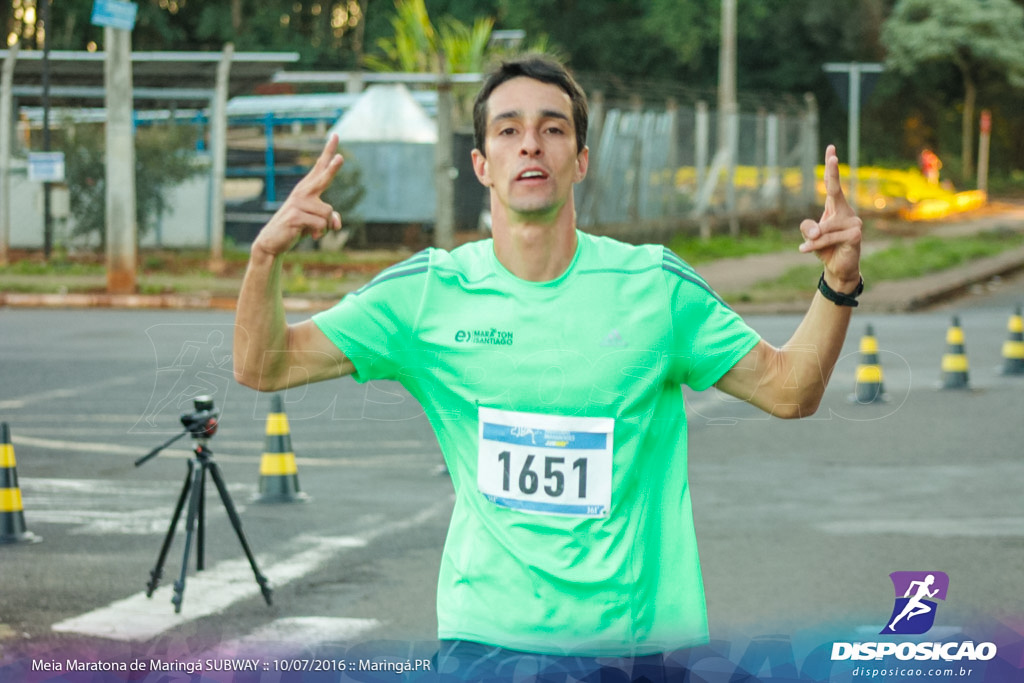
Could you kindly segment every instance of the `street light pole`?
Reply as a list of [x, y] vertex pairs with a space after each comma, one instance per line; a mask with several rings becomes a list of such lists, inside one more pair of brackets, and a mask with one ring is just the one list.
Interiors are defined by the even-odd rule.
[[[44, 37], [42, 70], [43, 140], [43, 151], [47, 153], [51, 151], [50, 111], [50, 73], [49, 66], [51, 28], [50, 23], [50, 0], [42, 0], [41, 16], [44, 30]], [[44, 259], [49, 261], [52, 250], [53, 235], [51, 197], [51, 184], [48, 180], [43, 182], [44, 243], [43, 247]]]
[[877, 74], [884, 70], [883, 65], [876, 63], [867, 63], [852, 62], [848, 63], [828, 63], [824, 65], [824, 71], [832, 73], [846, 73], [848, 78], [848, 108], [849, 116], [848, 149], [847, 155], [850, 170], [849, 177], [849, 190], [847, 198], [851, 206], [856, 207], [857, 176], [859, 167], [860, 111], [862, 95], [861, 87], [863, 74]]

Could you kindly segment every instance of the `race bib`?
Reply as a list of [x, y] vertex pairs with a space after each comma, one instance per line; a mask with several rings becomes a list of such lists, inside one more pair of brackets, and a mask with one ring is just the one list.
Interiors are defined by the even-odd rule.
[[485, 497], [498, 506], [534, 513], [594, 517], [606, 517], [610, 512], [614, 418], [566, 417], [501, 410], [481, 407], [479, 411], [478, 488]]

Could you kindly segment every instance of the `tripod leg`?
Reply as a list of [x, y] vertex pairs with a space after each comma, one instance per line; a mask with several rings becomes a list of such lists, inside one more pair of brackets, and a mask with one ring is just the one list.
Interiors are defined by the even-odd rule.
[[272, 605], [271, 598], [272, 590], [265, 576], [262, 575], [259, 569], [242, 530], [241, 521], [231, 498], [223, 481], [216, 463], [211, 461], [206, 463], [208, 467], [232, 525], [252, 569], [257, 582], [267, 605]]
[[192, 541], [198, 514], [199, 502], [203, 496], [202, 486], [203, 478], [203, 467], [201, 462], [199, 467], [193, 467], [189, 507], [186, 523], [186, 532], [182, 563], [179, 578], [174, 585], [174, 593], [172, 600], [176, 613], [180, 613], [185, 585], [185, 580]]
[[150, 580], [147, 584], [147, 597], [151, 597], [157, 586], [162, 575], [163, 566], [173, 538], [183, 507], [191, 486], [194, 467], [193, 461], [188, 460], [188, 471], [166, 535], [159, 553], [158, 559], [150, 574]]
[[197, 571], [201, 571], [205, 569], [205, 492], [206, 474], [205, 465], [200, 468], [200, 490], [204, 495], [200, 495], [198, 506], [197, 530], [196, 565]]

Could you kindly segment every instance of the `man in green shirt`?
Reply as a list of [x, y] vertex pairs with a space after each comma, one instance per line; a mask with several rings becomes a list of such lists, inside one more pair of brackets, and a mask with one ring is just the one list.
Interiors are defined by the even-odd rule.
[[340, 229], [341, 217], [319, 198], [342, 164], [332, 137], [317, 163], [255, 240], [238, 304], [234, 355], [237, 380], [259, 390], [281, 390], [298, 377], [313, 381], [353, 374], [356, 380], [398, 380], [421, 402], [437, 435], [455, 487], [456, 502], [442, 560], [438, 591], [438, 635], [449, 664], [468, 677], [509, 670], [521, 653], [645, 659], [708, 641], [707, 624], [687, 478], [686, 420], [680, 387], [717, 388], [782, 418], [796, 418], [815, 412], [840, 351], [861, 284], [859, 269], [861, 222], [842, 196], [834, 147], [826, 149], [826, 205], [820, 221], [804, 220], [800, 250], [817, 254], [824, 267], [818, 293], [790, 341], [780, 349], [770, 346], [729, 309], [685, 261], [661, 246], [632, 246], [576, 230], [572, 187], [587, 174], [587, 107], [583, 93], [563, 66], [540, 57], [506, 62], [484, 83], [475, 106], [474, 171], [490, 192], [493, 237], [451, 251], [428, 249], [383, 272], [331, 309], [293, 326], [284, 321], [280, 282], [282, 257], [300, 237]]

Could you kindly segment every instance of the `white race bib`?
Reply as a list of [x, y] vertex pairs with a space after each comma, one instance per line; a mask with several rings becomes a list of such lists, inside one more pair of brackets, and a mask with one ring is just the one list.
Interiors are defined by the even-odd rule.
[[479, 411], [478, 488], [490, 501], [499, 506], [526, 512], [591, 517], [606, 517], [610, 512], [614, 418], [568, 417], [510, 411], [481, 407]]

